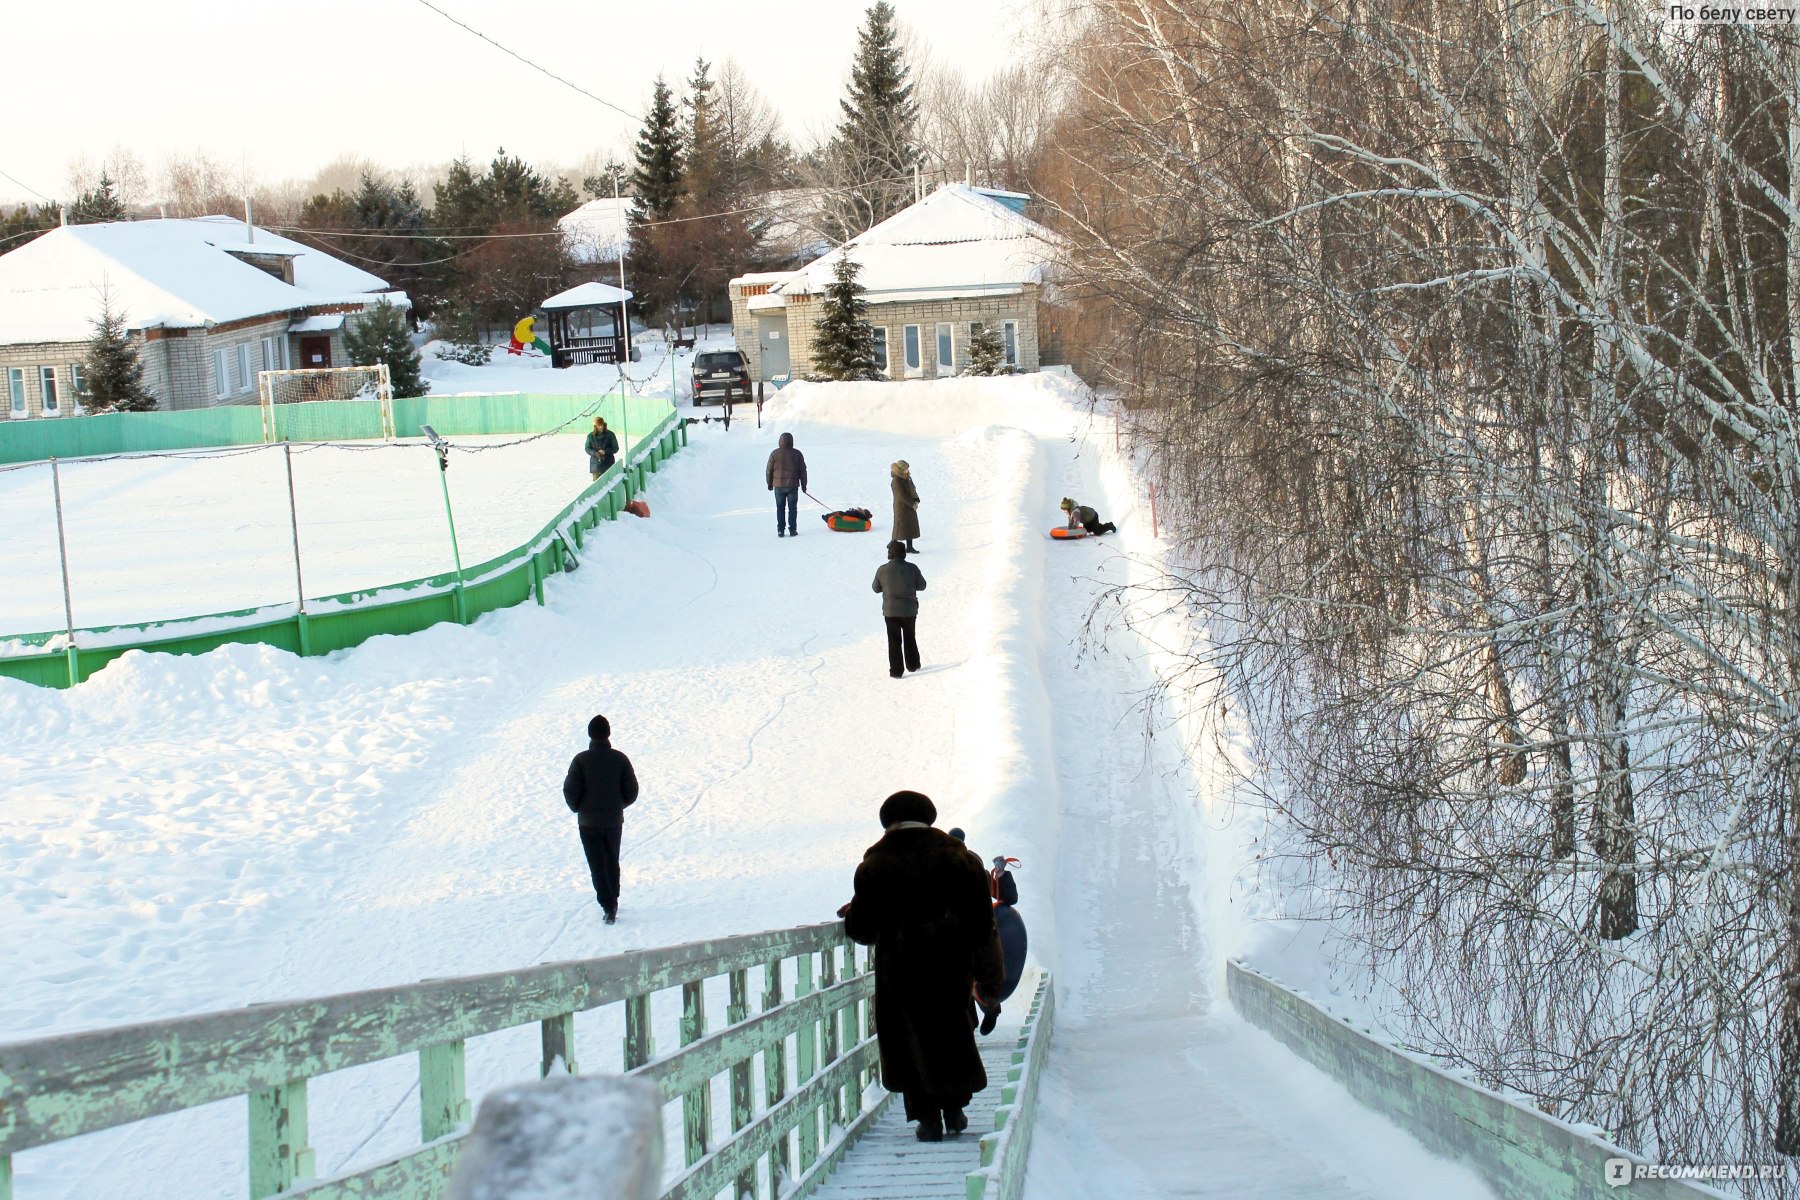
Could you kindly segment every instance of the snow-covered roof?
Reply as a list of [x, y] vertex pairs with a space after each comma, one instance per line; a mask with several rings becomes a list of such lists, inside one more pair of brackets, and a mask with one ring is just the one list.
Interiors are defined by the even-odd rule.
[[1056, 235], [999, 200], [963, 184], [948, 184], [835, 250], [794, 271], [775, 291], [785, 296], [822, 293], [830, 284], [838, 259], [847, 253], [863, 266], [859, 278], [871, 304], [889, 300], [882, 293], [928, 292], [935, 298], [989, 294], [997, 287], [1045, 283], [1056, 248]]
[[[129, 328], [200, 327], [316, 306], [371, 301], [388, 286], [380, 277], [324, 253], [258, 228], [247, 245], [243, 221], [233, 217], [214, 216], [191, 219], [165, 219], [61, 226], [0, 257], [0, 344], [79, 341], [91, 337], [103, 287]], [[295, 282], [291, 285], [226, 250], [293, 257]]]
[[345, 313], [308, 316], [299, 322], [290, 325], [287, 331], [290, 334], [328, 333], [341, 328], [345, 321]]
[[558, 223], [575, 261], [588, 264], [618, 262], [627, 238], [627, 218], [631, 197], [606, 197], [590, 201], [559, 218]]
[[592, 281], [572, 287], [545, 300], [539, 306], [545, 309], [588, 307], [601, 307], [618, 304], [632, 298], [632, 292], [602, 282]]

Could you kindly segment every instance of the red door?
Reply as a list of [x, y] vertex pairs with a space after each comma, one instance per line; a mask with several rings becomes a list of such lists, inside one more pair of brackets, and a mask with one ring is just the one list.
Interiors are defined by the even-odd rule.
[[331, 367], [331, 342], [329, 337], [313, 336], [303, 336], [300, 340], [300, 353], [301, 365], [306, 369]]

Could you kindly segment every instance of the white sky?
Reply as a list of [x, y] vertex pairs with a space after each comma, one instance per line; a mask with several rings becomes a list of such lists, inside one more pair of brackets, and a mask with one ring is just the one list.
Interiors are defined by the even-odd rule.
[[[7, 69], [0, 73], [0, 112], [10, 113], [0, 156], [0, 200], [65, 196], [70, 162], [80, 155], [98, 163], [116, 146], [130, 147], [153, 173], [165, 155], [198, 151], [268, 181], [304, 176], [345, 153], [397, 168], [445, 160], [464, 152], [485, 162], [499, 145], [534, 162], [572, 164], [592, 149], [627, 146], [636, 124], [510, 58], [413, 0], [160, 0], [91, 0], [74, 11], [62, 4], [9, 5]], [[734, 57], [781, 115], [791, 138], [825, 130], [833, 121], [866, 5], [860, 0], [541, 0], [526, 5], [433, 0], [438, 7], [543, 66], [634, 113], [642, 113], [659, 70], [675, 84], [686, 78], [697, 53], [716, 63]], [[978, 79], [1007, 62], [1030, 32], [1028, 0], [893, 0], [899, 16], [933, 58]]]

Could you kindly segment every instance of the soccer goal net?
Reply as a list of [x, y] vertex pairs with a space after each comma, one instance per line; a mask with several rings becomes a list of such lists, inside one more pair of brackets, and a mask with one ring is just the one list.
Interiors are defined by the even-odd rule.
[[266, 370], [259, 373], [259, 392], [265, 442], [393, 439], [395, 435], [390, 377], [386, 363], [367, 366]]

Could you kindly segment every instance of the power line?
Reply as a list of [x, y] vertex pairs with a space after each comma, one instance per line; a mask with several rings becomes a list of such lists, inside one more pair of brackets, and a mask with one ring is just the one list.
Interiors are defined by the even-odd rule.
[[47, 203], [56, 203], [53, 199], [45, 195], [2, 170], [0, 170], [0, 176], [31, 193]]
[[581, 86], [527, 58], [439, 8], [428, 0], [417, 0], [423, 6], [525, 65], [637, 123], [641, 115], [629, 111], [589, 91]]

